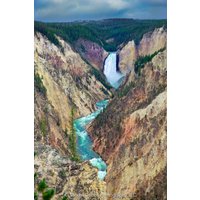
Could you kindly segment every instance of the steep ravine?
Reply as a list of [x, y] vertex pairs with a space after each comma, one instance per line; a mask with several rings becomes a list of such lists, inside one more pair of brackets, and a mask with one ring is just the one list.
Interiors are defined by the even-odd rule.
[[[96, 167], [98, 170], [98, 178], [103, 181], [105, 177], [107, 172], [107, 165], [97, 153], [93, 151], [93, 144], [86, 130], [86, 126], [90, 123], [100, 114], [105, 110], [110, 100], [106, 99], [96, 103], [96, 108], [98, 109], [94, 112], [88, 115], [81, 118], [75, 120], [74, 122], [74, 126], [76, 131], [77, 139], [77, 146], [78, 152], [82, 160], [86, 160], [90, 162], [92, 166]], [[110, 53], [106, 59], [105, 61], [104, 68], [104, 73], [108, 82], [116, 89], [119, 87], [123, 76], [120, 72], [117, 71], [117, 66], [116, 53]]]
[[[108, 55], [103, 48], [92, 42], [82, 39], [77, 41], [77, 52], [73, 50], [69, 44], [57, 37], [62, 45], [62, 49], [51, 43], [46, 37], [39, 33], [35, 33], [35, 71], [40, 77], [47, 92], [43, 92], [35, 86], [35, 172], [37, 176], [35, 183], [35, 189], [39, 181], [45, 178], [49, 187], [57, 189], [53, 199], [58, 200], [66, 194], [71, 199], [79, 199], [80, 195], [85, 199], [95, 199], [110, 200], [115, 198], [111, 196], [119, 194], [119, 198], [139, 200], [143, 199], [151, 200], [156, 198], [160, 200], [166, 199], [166, 83], [166, 50], [159, 53], [146, 65], [139, 76], [134, 72], [134, 61], [141, 55], [148, 55], [166, 46], [166, 30], [158, 30], [145, 34], [136, 48], [133, 41], [128, 42], [118, 53], [119, 57], [119, 73], [116, 69], [116, 74], [123, 72], [124, 79], [123, 85], [114, 92], [114, 97], [107, 87], [98, 77], [105, 69], [104, 64], [106, 59], [115, 62], [113, 66], [117, 67], [115, 60]], [[71, 153], [69, 149], [70, 113], [72, 108], [76, 109], [75, 124], [83, 125], [78, 133], [79, 151], [85, 150], [81, 144], [87, 144], [94, 153], [83, 162], [78, 163], [70, 160]], [[109, 99], [109, 105], [102, 111], [100, 115], [96, 115], [96, 103], [105, 99]], [[92, 163], [91, 158], [107, 162], [105, 182], [101, 180], [105, 175], [104, 170], [96, 161]], [[85, 142], [82, 134], [86, 132], [91, 136], [89, 143]], [[96, 68], [98, 75], [94, 75], [92, 65]], [[103, 171], [103, 176], [98, 177], [99, 171]], [[121, 82], [118, 82], [122, 75], [120, 74], [118, 81], [117, 89]], [[107, 82], [112, 83], [107, 75]], [[87, 124], [87, 130], [82, 129]], [[151, 48], [145, 47], [150, 43]]]

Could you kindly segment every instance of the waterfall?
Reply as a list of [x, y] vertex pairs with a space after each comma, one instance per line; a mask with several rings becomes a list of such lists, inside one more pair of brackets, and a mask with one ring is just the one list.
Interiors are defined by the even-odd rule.
[[115, 53], [110, 53], [108, 57], [106, 58], [104, 66], [104, 73], [107, 79], [107, 80], [111, 85], [112, 86], [116, 89], [120, 86], [122, 79], [123, 75], [119, 72], [117, 70], [117, 54]]

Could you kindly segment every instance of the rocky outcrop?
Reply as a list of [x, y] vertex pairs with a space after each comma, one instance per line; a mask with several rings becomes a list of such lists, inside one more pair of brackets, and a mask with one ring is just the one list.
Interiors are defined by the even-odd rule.
[[118, 65], [121, 73], [126, 74], [132, 70], [133, 69], [134, 61], [137, 59], [138, 55], [137, 48], [134, 42], [135, 41], [130, 41], [119, 51], [118, 56], [119, 54], [119, 61]]
[[132, 70], [127, 78], [125, 83], [121, 88], [114, 99], [110, 103], [107, 108], [90, 126], [88, 130], [94, 141], [94, 148], [108, 164], [108, 172], [106, 178], [108, 199], [114, 199], [113, 194], [122, 196], [126, 199], [157, 199], [161, 200], [166, 199], [166, 140], [167, 136], [166, 131], [166, 87], [167, 83], [166, 58], [166, 50], [159, 53], [149, 62], [145, 66], [141, 71], [140, 77]]
[[[40, 93], [37, 88], [35, 88], [34, 93], [34, 142], [39, 142], [42, 144], [46, 144], [50, 145], [58, 150], [62, 153], [65, 154], [69, 153], [68, 144], [68, 137], [65, 132], [65, 124], [62, 128], [61, 123], [61, 113], [58, 113], [59, 109], [54, 108], [54, 107], [49, 101], [46, 96], [46, 95]], [[67, 124], [68, 120], [64, 123]], [[67, 102], [63, 102], [64, 105]]]
[[[65, 196], [67, 196], [69, 200], [75, 200], [82, 199], [93, 200], [91, 199], [100, 200], [104, 200], [106, 190], [105, 181], [100, 181], [97, 177], [97, 169], [92, 167], [88, 162], [80, 163], [73, 162], [66, 156], [61, 155], [58, 151], [47, 145], [42, 145], [38, 143], [35, 143], [35, 161], [34, 165], [35, 179], [35, 191], [37, 191], [38, 183], [45, 178], [47, 186], [55, 190], [55, 194], [53, 198], [55, 200], [61, 199]], [[38, 200], [42, 199], [41, 193], [37, 192], [39, 196]]]
[[105, 58], [108, 56], [108, 52], [107, 52], [100, 46], [96, 43], [92, 42], [88, 40], [83, 39], [79, 39], [76, 43], [75, 47], [82, 57], [93, 66], [99, 70], [102, 70], [103, 72], [103, 67]]
[[156, 28], [153, 32], [149, 32], [143, 35], [142, 39], [141, 40], [137, 46], [135, 45], [134, 41], [130, 41], [118, 52], [119, 58], [119, 67], [120, 71], [124, 74], [127, 74], [133, 69], [135, 61], [136, 61], [138, 57], [143, 56], [150, 55], [159, 50], [165, 47], [166, 47], [167, 39], [167, 34], [166, 30], [162, 27], [160, 28]]
[[167, 38], [167, 34], [166, 30], [163, 27], [155, 29], [152, 33], [148, 33], [144, 34], [142, 39], [139, 44], [138, 50], [139, 56], [149, 55], [154, 53], [154, 52], [159, 50], [165, 47], [166, 46]]

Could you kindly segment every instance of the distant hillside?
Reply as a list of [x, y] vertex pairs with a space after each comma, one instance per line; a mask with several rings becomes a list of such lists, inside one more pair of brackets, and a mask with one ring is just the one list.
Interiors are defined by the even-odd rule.
[[154, 29], [162, 26], [166, 28], [167, 24], [167, 20], [144, 20], [122, 19], [105, 19], [107, 20], [93, 21], [88, 21], [61, 23], [51, 23], [35, 22], [35, 31], [41, 32], [42, 34], [46, 35], [48, 39], [56, 45], [60, 47], [60, 45], [54, 34], [55, 34], [63, 38], [67, 42], [74, 46], [77, 40], [81, 38], [89, 40], [98, 44], [103, 47], [107, 51], [115, 51], [119, 48], [121, 44], [125, 43], [130, 40], [134, 39], [137, 45], [141, 39], [143, 34], [154, 30]]

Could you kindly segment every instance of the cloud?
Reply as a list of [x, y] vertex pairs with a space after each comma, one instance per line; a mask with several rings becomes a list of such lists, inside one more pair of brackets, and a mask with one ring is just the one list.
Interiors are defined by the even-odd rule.
[[35, 20], [46, 21], [65, 21], [84, 20], [93, 19], [114, 18], [128, 17], [131, 18], [166, 18], [166, 0], [35, 0]]

